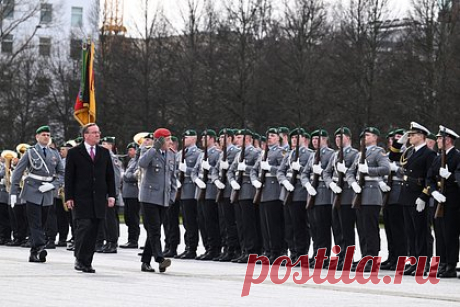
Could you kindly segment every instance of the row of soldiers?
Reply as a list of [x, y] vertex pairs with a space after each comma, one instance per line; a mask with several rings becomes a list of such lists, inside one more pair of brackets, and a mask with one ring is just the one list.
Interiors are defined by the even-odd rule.
[[[223, 129], [218, 133], [208, 128], [199, 136], [195, 130], [186, 130], [182, 137], [182, 151], [177, 151], [179, 146], [177, 138], [170, 150], [176, 153], [178, 189], [175, 202], [170, 205], [163, 221], [166, 235], [164, 256], [185, 259], [228, 261], [246, 264], [249, 254], [265, 254], [272, 262], [280, 255], [289, 255], [294, 263], [300, 255], [308, 254], [312, 240], [314, 257], [320, 248], [326, 248], [326, 256], [330, 255], [332, 240], [341, 247], [338, 268], [342, 269], [346, 248], [355, 245], [355, 225], [358, 233], [361, 256], [378, 256], [380, 248], [379, 216], [382, 209], [389, 252], [388, 260], [382, 263], [381, 268], [395, 270], [398, 256], [432, 257], [433, 243], [430, 225], [434, 225], [436, 240], [436, 254], [441, 257], [439, 277], [456, 277], [455, 267], [458, 261], [459, 211], [458, 197], [460, 192], [457, 184], [459, 153], [453, 144], [458, 135], [451, 129], [441, 127], [437, 136], [433, 136], [424, 126], [413, 122], [409, 131], [395, 129], [388, 134], [388, 153], [378, 145], [380, 131], [374, 127], [366, 127], [360, 135], [361, 149], [352, 148], [352, 132], [346, 127], [340, 127], [332, 134], [337, 150], [329, 147], [329, 135], [325, 129], [318, 129], [309, 134], [303, 129], [269, 128], [263, 141], [255, 141], [253, 132], [248, 129]], [[155, 188], [141, 172], [137, 144], [131, 143], [127, 149], [129, 161], [125, 171], [120, 170], [120, 194], [123, 198], [126, 223], [128, 227], [128, 243], [119, 246], [125, 248], [138, 248], [139, 233], [140, 186]], [[115, 220], [118, 215], [114, 206], [106, 218], [106, 245], [108, 253], [116, 249], [118, 234]], [[181, 212], [183, 217], [185, 250], [177, 255], [177, 247], [180, 243], [179, 218]], [[445, 216], [434, 219], [434, 201], [445, 204]], [[433, 150], [435, 141], [438, 147], [446, 152], [446, 162], [441, 166], [441, 157]], [[153, 142], [153, 135], [145, 134], [140, 147], [150, 147]], [[207, 253], [196, 255], [200, 234]], [[414, 274], [416, 265], [406, 267], [404, 274]], [[438, 183], [445, 180], [444, 192], [439, 192]], [[369, 262], [362, 270], [370, 271], [373, 264]], [[196, 145], [200, 139], [202, 150]], [[311, 257], [311, 267], [316, 261]], [[114, 160], [114, 167], [121, 164]]]

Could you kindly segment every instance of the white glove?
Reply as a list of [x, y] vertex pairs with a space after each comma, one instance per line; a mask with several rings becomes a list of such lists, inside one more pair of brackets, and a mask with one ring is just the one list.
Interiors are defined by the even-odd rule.
[[5, 181], [3, 177], [0, 181], [0, 185], [5, 185]]
[[384, 181], [379, 181], [379, 183], [378, 183], [380, 188], [382, 192], [387, 192], [391, 191], [391, 187], [387, 185]]
[[245, 171], [246, 169], [246, 165], [244, 161], [240, 163], [238, 163], [238, 165], [237, 170], [240, 171]]
[[228, 170], [229, 166], [229, 164], [228, 160], [223, 160], [221, 161], [220, 161], [219, 165], [219, 169], [222, 170]]
[[299, 159], [297, 159], [297, 160], [291, 163], [291, 169], [296, 171], [300, 171], [301, 166], [300, 163]]
[[400, 167], [396, 164], [397, 163], [393, 161], [393, 162], [390, 163], [390, 168], [392, 172], [397, 172], [399, 168]]
[[187, 168], [185, 163], [184, 162], [180, 162], [178, 168], [180, 171], [185, 173], [186, 172], [186, 168]]
[[251, 181], [251, 184], [257, 189], [261, 188], [262, 187], [262, 183], [258, 180], [255, 180]]
[[215, 186], [220, 190], [226, 189], [225, 188], [225, 184], [221, 182], [221, 181], [217, 179], [217, 180], [214, 181]]
[[342, 193], [342, 188], [338, 186], [335, 182], [331, 182], [329, 186], [329, 188], [334, 192], [332, 193], [338, 194]]
[[357, 182], [353, 182], [352, 184], [352, 188], [356, 194], [360, 194], [362, 191], [362, 189]]
[[321, 174], [323, 171], [323, 169], [322, 169], [320, 164], [313, 164], [312, 169], [315, 174], [320, 175], [321, 175]]
[[341, 162], [338, 162], [336, 167], [337, 171], [342, 173], [345, 174], [347, 170], [347, 168], [345, 166], [345, 162], [339, 163]]
[[294, 191], [294, 187], [288, 180], [284, 180], [282, 183], [284, 187], [285, 187], [287, 191], [291, 192]]
[[181, 182], [179, 181], [181, 180], [176, 180], [176, 185], [179, 190], [182, 186]]
[[432, 197], [439, 203], [444, 203], [446, 201], [446, 197], [444, 195], [437, 191], [435, 191], [431, 193]]
[[13, 209], [16, 204], [17, 202], [17, 196], [15, 195], [11, 195], [10, 198], [10, 204]]
[[407, 142], [408, 138], [408, 132], [406, 132], [397, 142], [397, 143], [405, 145], [404, 144]]
[[268, 161], [261, 161], [261, 169], [266, 171], [270, 171], [271, 170], [271, 166]]
[[316, 189], [311, 185], [312, 184], [308, 182], [304, 185], [307, 191], [311, 196], [315, 196], [317, 193]]
[[241, 188], [240, 184], [235, 180], [232, 180], [230, 183], [231, 186], [233, 190], [240, 190]]
[[205, 170], [209, 171], [211, 167], [210, 163], [209, 165], [209, 160], [207, 159], [208, 160], [203, 160], [201, 164], [201, 167]]
[[48, 182], [44, 182], [38, 189], [41, 193], [45, 193], [54, 189], [55, 187], [54, 185]]
[[442, 168], [439, 169], [439, 175], [444, 178], [447, 179], [450, 177], [451, 173], [448, 169], [448, 165], [447, 164], [445, 168], [440, 167]]
[[368, 165], [367, 160], [366, 161], [365, 159], [363, 164], [358, 164], [358, 171], [364, 174], [368, 174], [369, 173], [369, 169]]
[[206, 184], [199, 178], [196, 178], [195, 180], [195, 184], [201, 189], [205, 189], [206, 188]]
[[421, 212], [425, 209], [425, 205], [426, 205], [425, 201], [420, 198], [417, 198], [415, 203], [416, 203], [417, 206], [416, 207], [417, 212]]

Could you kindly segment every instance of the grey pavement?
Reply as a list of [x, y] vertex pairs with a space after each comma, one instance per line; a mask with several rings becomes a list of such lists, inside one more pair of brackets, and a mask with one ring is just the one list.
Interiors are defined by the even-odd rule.
[[[172, 264], [166, 273], [145, 273], [140, 271], [140, 258], [137, 254], [141, 250], [128, 250], [118, 249], [118, 254], [95, 254], [93, 265], [97, 274], [87, 274], [75, 271], [73, 253], [61, 248], [49, 251], [46, 264], [28, 263], [28, 248], [0, 246], [0, 280], [1, 306], [243, 306], [306, 306], [330, 305], [351, 306], [426, 306], [435, 304], [439, 306], [451, 306], [460, 304], [460, 279], [441, 280], [437, 285], [428, 284], [420, 285], [416, 283], [414, 277], [403, 277], [401, 285], [368, 283], [363, 285], [355, 283], [347, 285], [342, 282], [335, 284], [316, 284], [311, 280], [302, 285], [294, 284], [292, 274], [301, 271], [295, 267], [286, 283], [279, 285], [273, 284], [269, 278], [262, 284], [252, 285], [249, 296], [241, 297], [246, 269], [246, 265], [240, 264], [190, 260], [172, 260]], [[126, 227], [122, 224], [120, 244], [126, 241]], [[382, 229], [382, 260], [386, 259], [384, 233]], [[394, 272], [384, 271], [379, 274], [380, 278], [385, 275], [394, 276]], [[261, 265], [256, 265], [254, 276], [258, 276], [261, 269]], [[142, 229], [141, 246], [145, 240], [145, 231]], [[280, 268], [280, 277], [284, 276], [285, 268]], [[156, 270], [158, 266], [152, 260], [152, 264]], [[183, 244], [178, 251], [183, 251]]]

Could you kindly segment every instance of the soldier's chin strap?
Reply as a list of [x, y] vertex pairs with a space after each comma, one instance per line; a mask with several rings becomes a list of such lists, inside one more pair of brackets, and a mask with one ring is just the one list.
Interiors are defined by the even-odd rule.
[[[42, 166], [44, 166], [47, 173], [50, 174], [49, 170], [44, 160], [43, 159], [38, 153], [36, 149], [37, 148], [33, 148], [34, 151], [41, 161], [42, 162]], [[39, 168], [33, 168], [37, 170], [41, 169], [41, 167]]]

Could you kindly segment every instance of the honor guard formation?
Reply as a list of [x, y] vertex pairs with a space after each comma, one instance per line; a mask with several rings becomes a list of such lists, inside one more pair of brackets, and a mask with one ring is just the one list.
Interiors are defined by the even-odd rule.
[[[339, 126], [331, 135], [322, 127], [309, 133], [304, 128], [270, 127], [263, 137], [247, 128], [196, 131], [189, 128], [176, 138], [167, 128], [136, 134], [123, 155], [116, 154], [116, 137], [102, 136], [98, 126], [92, 123], [82, 127], [80, 136], [57, 147], [52, 141], [50, 128], [44, 125], [36, 130], [36, 144], [19, 144], [15, 150], [2, 150], [0, 167], [0, 245], [30, 248], [29, 262], [44, 263], [50, 250], [64, 246], [75, 255], [75, 269], [87, 273], [95, 273], [92, 263], [94, 253], [117, 253], [118, 248], [138, 249], [141, 217], [148, 236], [141, 253], [141, 272], [156, 272], [151, 260], [157, 263], [159, 272], [164, 272], [171, 264], [171, 258], [241, 263], [248, 263], [250, 254], [266, 255], [272, 264], [279, 256], [288, 255], [294, 264], [301, 255], [307, 255], [312, 244], [313, 253], [309, 265], [314, 269], [318, 249], [326, 249], [326, 256], [330, 256], [333, 243], [341, 248], [337, 270], [343, 270], [346, 248], [359, 244], [362, 257], [379, 255], [381, 245], [380, 224], [384, 225], [388, 249], [388, 259], [381, 263], [381, 270], [395, 270], [399, 256], [427, 257], [440, 256], [438, 276], [442, 278], [457, 277], [456, 268], [459, 258], [460, 212], [460, 153], [454, 144], [459, 135], [451, 129], [440, 125], [436, 136], [422, 125], [413, 121], [407, 129], [393, 129], [384, 137], [376, 127], [367, 127], [360, 132], [358, 146], [353, 146], [351, 129]], [[119, 242], [119, 207], [123, 203], [129, 241]], [[365, 266], [352, 265], [351, 270], [370, 272], [374, 269], [370, 260]], [[177, 250], [181, 241], [180, 216], [184, 227], [185, 250]], [[403, 275], [415, 275], [417, 264], [405, 266]], [[197, 254], [200, 237], [206, 253]], [[427, 260], [425, 274], [430, 268]], [[162, 226], [165, 237], [162, 245]], [[330, 266], [326, 259], [323, 268]], [[355, 227], [358, 235], [355, 241]]]

